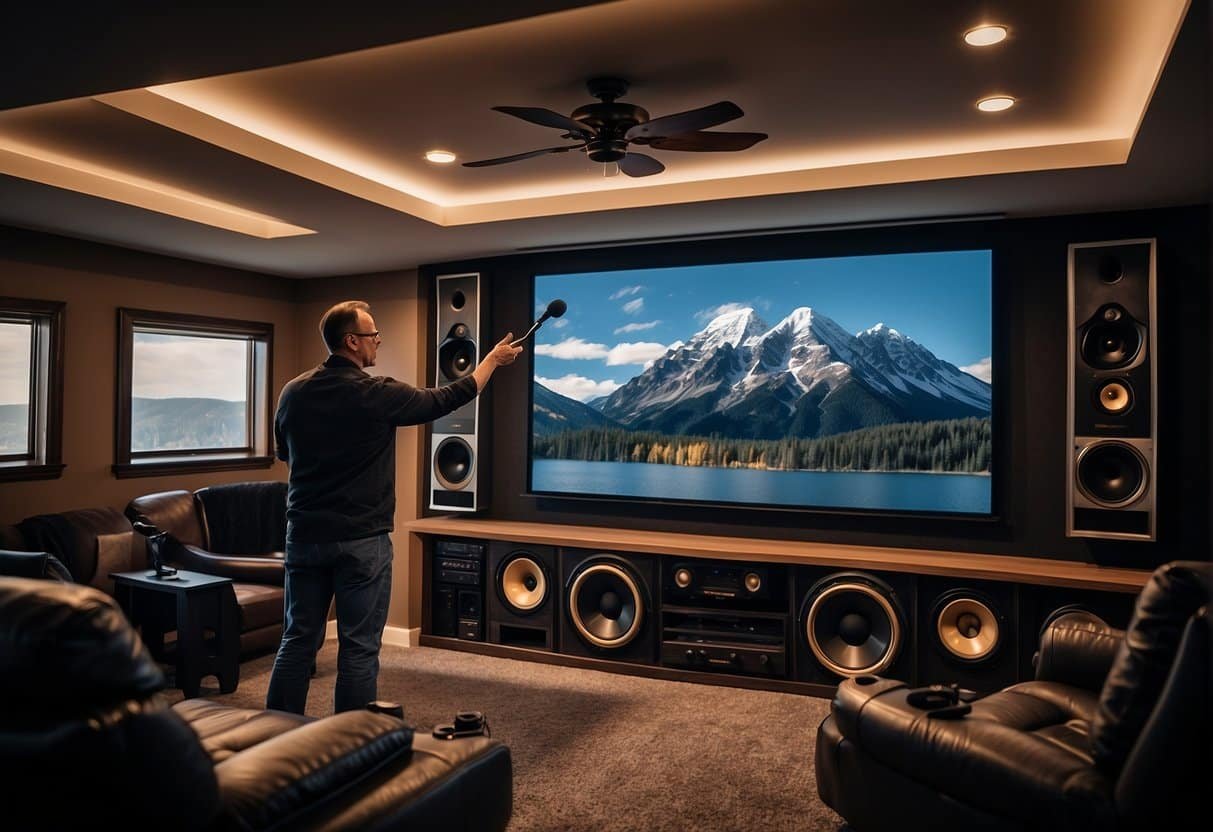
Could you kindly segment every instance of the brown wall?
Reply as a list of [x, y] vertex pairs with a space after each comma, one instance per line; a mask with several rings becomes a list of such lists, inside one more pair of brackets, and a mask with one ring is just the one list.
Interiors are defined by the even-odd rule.
[[30, 515], [106, 505], [120, 510], [135, 496], [170, 489], [195, 489], [212, 484], [236, 481], [286, 479], [288, 470], [281, 462], [271, 468], [117, 480], [111, 471], [114, 449], [117, 307], [128, 307], [269, 322], [274, 326], [273, 359], [273, 393], [296, 373], [297, 340], [295, 290], [289, 280], [49, 236], [0, 228], [0, 295], [65, 302], [63, 456], [66, 466], [60, 479], [0, 483], [0, 524], [15, 523]]
[[[325, 309], [337, 302], [354, 299], [367, 301], [382, 339], [376, 365], [370, 372], [421, 386], [425, 358], [420, 335], [425, 330], [416, 270], [363, 276], [332, 278], [299, 282], [296, 310], [297, 351], [296, 362], [299, 373], [323, 361], [327, 355], [317, 325]], [[388, 617], [389, 626], [419, 628], [421, 615], [421, 552], [410, 550], [410, 535], [399, 530], [403, 523], [420, 515], [417, 470], [421, 437], [419, 427], [408, 427], [397, 430], [395, 531], [392, 536], [395, 552], [392, 599]]]

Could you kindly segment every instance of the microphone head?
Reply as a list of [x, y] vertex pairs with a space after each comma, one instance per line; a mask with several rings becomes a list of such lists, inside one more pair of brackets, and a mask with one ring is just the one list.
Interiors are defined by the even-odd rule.
[[567, 310], [567, 306], [566, 302], [560, 299], [555, 299], [549, 303], [546, 309], [546, 315], [551, 317], [560, 318]]

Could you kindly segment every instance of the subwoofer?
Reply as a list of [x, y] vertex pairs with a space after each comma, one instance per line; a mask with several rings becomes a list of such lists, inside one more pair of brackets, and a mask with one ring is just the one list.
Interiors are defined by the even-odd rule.
[[1154, 540], [1157, 499], [1156, 452], [1157, 353], [1155, 240], [1143, 239], [1069, 246], [1068, 286], [1069, 348], [1068, 352], [1067, 537]]
[[923, 684], [956, 683], [964, 688], [985, 692], [1001, 689], [1016, 682], [1018, 647], [1015, 586], [1007, 583], [927, 576], [919, 576], [918, 581], [918, 621], [919, 645], [918, 678]]
[[653, 602], [656, 579], [654, 558], [642, 555], [597, 553], [579, 550], [561, 550], [564, 601], [562, 611], [560, 652], [568, 654], [652, 664], [656, 657], [657, 610]]
[[[487, 505], [487, 475], [482, 471], [487, 454], [480, 438], [488, 433], [481, 423], [478, 397], [453, 412], [434, 421], [430, 429], [429, 460], [429, 509], [468, 512], [480, 510]], [[436, 386], [443, 386], [471, 375], [479, 360], [479, 345], [485, 325], [481, 318], [482, 300], [479, 274], [437, 275], [436, 280], [435, 313]]]
[[493, 643], [547, 650], [554, 650], [555, 610], [560, 604], [555, 549], [547, 546], [492, 541], [489, 547], [489, 572], [495, 586], [488, 599], [489, 641]]
[[835, 684], [843, 678], [864, 675], [881, 675], [914, 682], [914, 641], [912, 629], [915, 596], [914, 575], [842, 571], [830, 572], [803, 566], [797, 573], [799, 603], [796, 676], [799, 680], [823, 684]]

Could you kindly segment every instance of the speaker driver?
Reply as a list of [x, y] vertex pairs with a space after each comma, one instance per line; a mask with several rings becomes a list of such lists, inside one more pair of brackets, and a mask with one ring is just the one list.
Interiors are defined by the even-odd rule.
[[434, 475], [444, 489], [458, 490], [466, 485], [471, 475], [473, 467], [473, 452], [467, 441], [460, 437], [448, 437], [439, 444], [434, 454]]
[[1082, 492], [1093, 502], [1106, 507], [1119, 507], [1129, 505], [1141, 497], [1147, 485], [1148, 477], [1145, 459], [1134, 447], [1121, 442], [1102, 442], [1083, 448], [1077, 457], [1077, 483]]
[[1125, 415], [1133, 408], [1133, 397], [1132, 388], [1128, 381], [1123, 379], [1115, 379], [1106, 381], [1096, 387], [1095, 394], [1095, 403], [1100, 410], [1110, 415]]
[[474, 341], [466, 338], [467, 328], [462, 325], [456, 325], [456, 331], [462, 326], [464, 337], [453, 337], [445, 341], [439, 348], [439, 366], [442, 373], [448, 379], [457, 380], [469, 374], [474, 370], [476, 361], [476, 346]]
[[809, 593], [811, 600], [805, 620], [805, 632], [811, 652], [821, 664], [837, 675], [846, 676], [878, 674], [890, 666], [897, 658], [902, 642], [901, 617], [887, 593], [865, 581], [847, 578], [837, 580], [819, 591]]
[[935, 623], [935, 634], [939, 644], [952, 658], [968, 662], [977, 662], [990, 657], [1001, 644], [1001, 631], [997, 615], [986, 601], [967, 593], [953, 593], [940, 601], [933, 616]]
[[582, 638], [598, 647], [610, 649], [624, 647], [639, 634], [644, 615], [644, 601], [635, 580], [623, 569], [611, 563], [600, 563], [589, 564], [576, 576], [569, 591], [569, 610], [573, 625]]
[[1134, 320], [1119, 305], [1111, 304], [1101, 309], [1083, 334], [1080, 348], [1083, 359], [1090, 367], [1097, 369], [1117, 369], [1131, 364], [1137, 356], [1141, 347], [1141, 334]]
[[518, 552], [508, 556], [501, 566], [498, 573], [498, 590], [503, 602], [514, 611], [521, 614], [526, 614], [537, 610], [547, 600], [548, 586], [547, 577], [543, 567], [526, 552]]

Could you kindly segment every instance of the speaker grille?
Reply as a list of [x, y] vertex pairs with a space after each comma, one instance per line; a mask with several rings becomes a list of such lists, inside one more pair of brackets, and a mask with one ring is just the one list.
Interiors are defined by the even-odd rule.
[[895, 605], [891, 590], [881, 586], [877, 579], [858, 576], [840, 576], [826, 579], [815, 587], [806, 601], [808, 610], [804, 618], [804, 632], [811, 652], [818, 662], [837, 675], [850, 676], [881, 673], [895, 661], [900, 651], [903, 639], [902, 615]]
[[579, 636], [594, 646], [606, 649], [619, 649], [635, 639], [640, 632], [645, 613], [645, 602], [635, 579], [621, 566], [606, 562], [592, 562], [581, 569], [573, 580], [569, 592], [568, 604], [571, 621]]

